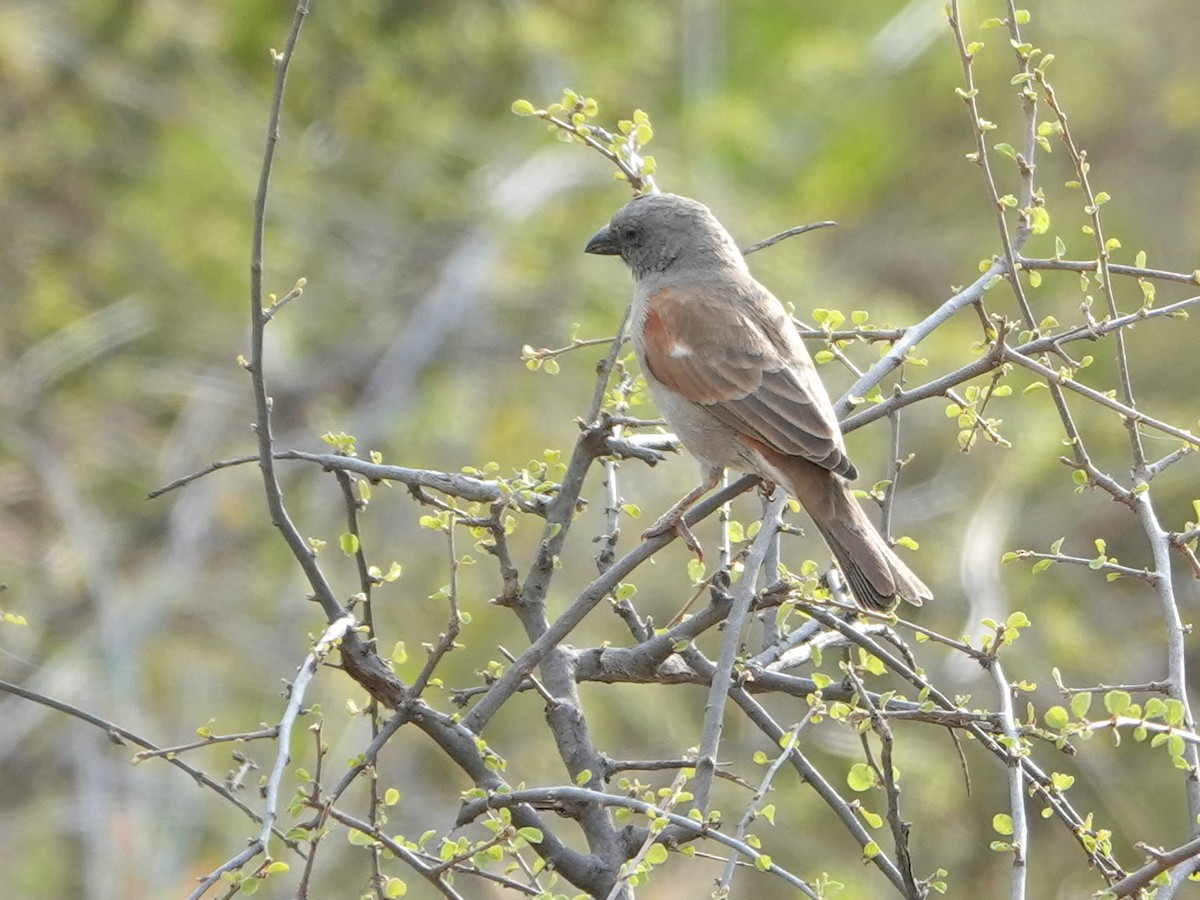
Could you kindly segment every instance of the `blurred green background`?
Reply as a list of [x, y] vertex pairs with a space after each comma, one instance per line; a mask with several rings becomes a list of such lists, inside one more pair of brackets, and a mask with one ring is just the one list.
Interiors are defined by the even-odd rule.
[[[746, 0], [316, 3], [292, 66], [267, 226], [266, 289], [282, 294], [302, 275], [307, 291], [269, 326], [268, 373], [280, 446], [321, 450], [320, 433], [345, 430], [395, 464], [450, 470], [494, 460], [506, 471], [574, 441], [601, 349], [568, 354], [557, 377], [525, 369], [519, 350], [613, 333], [629, 291], [622, 267], [580, 253], [588, 237], [628, 195], [604, 161], [508, 111], [518, 96], [544, 106], [568, 87], [599, 100], [602, 122], [649, 111], [660, 187], [705, 200], [744, 245], [798, 223], [833, 217], [841, 224], [755, 255], [754, 272], [807, 321], [809, 308], [868, 309], [876, 322], [905, 325], [931, 311], [999, 248], [963, 105], [953, 92], [963, 76], [940, 2], [867, 0], [801, 4]], [[251, 210], [273, 77], [269, 48], [282, 46], [293, 9], [284, 1], [6, 0], [0, 14], [0, 464], [0, 609], [24, 615], [27, 627], [0, 626], [0, 674], [167, 744], [186, 742], [211, 717], [219, 734], [279, 720], [281, 691], [323, 623], [266, 514], [256, 467], [223, 471], [150, 503], [146, 491], [220, 458], [253, 452], [249, 380], [234, 360], [246, 348]], [[906, 469], [894, 527], [922, 544], [913, 564], [939, 595], [919, 621], [953, 636], [1022, 608], [1036, 626], [1012, 650], [1007, 676], [1038, 682], [1037, 704], [1053, 704], [1052, 664], [1073, 684], [1145, 681], [1165, 673], [1160, 614], [1150, 590], [1060, 566], [1034, 578], [1025, 564], [999, 567], [1001, 552], [1067, 538], [1063, 551], [1091, 557], [1096, 536], [1126, 565], [1150, 563], [1133, 516], [1098, 493], [1076, 495], [1061, 455], [1061, 430], [1044, 392], [1024, 397], [1018, 372], [1013, 396], [991, 406], [1013, 446], [960, 453], [942, 401], [923, 404], [903, 417]], [[0, 694], [0, 894], [6, 897], [181, 897], [253, 833], [246, 818], [159, 760], [130, 767], [131, 752], [77, 721]], [[1106, 232], [1162, 268], [1192, 271], [1200, 242], [1200, 89], [1193, 63], [1198, 26], [1190, 3], [1069, 0], [1035, 5], [1026, 38], [1057, 57], [1049, 71], [1107, 204]], [[1004, 771], [968, 746], [974, 784], [968, 797], [950, 739], [925, 725], [897, 729], [919, 873], [946, 866], [955, 896], [1006, 897], [1009, 857], [989, 850], [992, 814], [1006, 810]], [[1113, 830], [1122, 861], [1136, 868], [1135, 840], [1172, 846], [1187, 833], [1181, 782], [1163, 752], [1098, 737], [1073, 760], [1042, 747], [1044, 767], [1078, 774], [1072, 800]], [[427, 597], [446, 581], [445, 549], [405, 490], [377, 488], [365, 522], [367, 551], [380, 566], [399, 559], [406, 573], [377, 596], [380, 644], [406, 640], [412, 677], [446, 613]], [[688, 688], [584, 686], [599, 746], [615, 757], [678, 756], [698, 741], [703, 691]], [[854, 897], [883, 896], [884, 884], [809, 790], [780, 784], [778, 827], [762, 831], [769, 853], [808, 879], [830, 870]], [[381, 760], [381, 782], [402, 790], [388, 829], [410, 836], [451, 826], [464, 781], [426, 740], [402, 733]], [[1135, 385], [1148, 412], [1187, 428], [1195, 424], [1195, 326], [1159, 320], [1130, 333]], [[498, 642], [519, 653], [525, 642], [511, 615], [484, 603], [500, 589], [486, 559], [463, 575], [468, 650], [447, 663], [447, 687], [469, 687]], [[987, 43], [976, 68], [983, 114], [999, 124], [994, 140], [1021, 144], [1006, 32], [977, 29], [1002, 3], [966, 3], [967, 34]], [[514, 764], [507, 777], [545, 785], [562, 777], [533, 696], [514, 700], [486, 735]], [[1031, 896], [1079, 898], [1101, 886], [1063, 826], [1034, 817]], [[1038, 164], [1053, 224], [1027, 251], [1050, 256], [1057, 233], [1074, 259], [1093, 255], [1077, 195], [1061, 188], [1073, 174], [1059, 146]], [[336, 543], [342, 506], [333, 479], [293, 464], [285, 468], [288, 504], [304, 533]], [[333, 772], [365, 746], [366, 723], [342, 710], [362, 693], [331, 671], [313, 689], [325, 706]], [[654, 516], [695, 482], [695, 466], [684, 457], [654, 468], [622, 466], [624, 496]], [[682, 551], [674, 547], [638, 579], [642, 609], [665, 622], [690, 592]], [[930, 365], [907, 373], [913, 384], [969, 361], [979, 324], [969, 310], [921, 348]], [[358, 896], [368, 873], [362, 853], [337, 835], [325, 850], [315, 896]], [[1128, 477], [1127, 441], [1117, 418], [1076, 405], [1094, 459], [1118, 478]], [[988, 678], [963, 659], [926, 647], [921, 661], [942, 688], [994, 707]], [[564, 605], [591, 576], [602, 501], [577, 526], [554, 601]], [[1191, 517], [1198, 463], [1187, 459], [1154, 484], [1165, 528]], [[1048, 275], [1033, 297], [1037, 313], [1075, 322], [1082, 296], [1077, 275]], [[836, 785], [860, 750], [844, 729], [821, 727], [806, 745]], [[678, 862], [647, 896], [705, 897], [717, 868]], [[881, 422], [849, 437], [866, 485], [884, 476], [888, 435]], [[731, 713], [722, 755], [755, 781], [750, 752], [768, 746]], [[600, 609], [572, 641], [627, 640], [617, 619]], [[1111, 345], [1098, 343], [1088, 382], [1114, 387]], [[351, 565], [331, 551], [322, 558], [345, 597], [357, 590]], [[234, 767], [227, 745], [189, 758], [218, 778]], [[781, 883], [745, 875], [739, 890], [786, 897]], [[1177, 580], [1188, 618], [1198, 594], [1185, 571]], [[835, 397], [852, 379], [830, 365], [824, 373]], [[1018, 189], [1012, 168], [997, 164], [1003, 194]], [[785, 724], [802, 715], [791, 702], [771, 705]], [[995, 291], [990, 309], [1014, 316], [1011, 298]], [[1127, 281], [1118, 300], [1133, 310], [1141, 294]], [[311, 766], [311, 748], [298, 731], [297, 764]], [[515, 538], [524, 554], [537, 537], [531, 522]], [[733, 790], [718, 797], [733, 812], [746, 796]], [[273, 746], [244, 748], [267, 767]], [[851, 352], [861, 367], [876, 358], [870, 347]], [[1159, 304], [1188, 294], [1163, 285]], [[419, 898], [429, 889], [399, 869]], [[1149, 439], [1155, 457], [1176, 444]]]

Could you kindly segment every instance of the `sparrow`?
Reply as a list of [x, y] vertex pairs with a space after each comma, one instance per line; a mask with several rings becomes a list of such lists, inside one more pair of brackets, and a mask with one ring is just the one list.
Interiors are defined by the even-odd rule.
[[630, 201], [586, 244], [586, 253], [620, 256], [632, 273], [634, 288], [630, 317], [631, 340], [652, 396], [663, 418], [704, 469], [703, 483], [677, 503], [655, 527], [680, 527], [685, 509], [717, 485], [724, 467], [752, 473], [797, 497], [832, 551], [858, 604], [865, 609], [886, 610], [899, 598], [916, 605], [933, 598], [930, 590], [891, 549], [852, 494], [848, 482], [858, 475], [847, 453], [833, 406], [793, 321], [780, 301], [751, 275], [738, 245], [704, 204], [673, 194], [643, 194]]

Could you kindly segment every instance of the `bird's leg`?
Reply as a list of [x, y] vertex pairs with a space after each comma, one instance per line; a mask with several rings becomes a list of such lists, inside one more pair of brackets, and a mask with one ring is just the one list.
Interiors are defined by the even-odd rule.
[[717, 486], [721, 479], [723, 469], [719, 467], [712, 467], [705, 470], [702, 483], [685, 495], [671, 507], [649, 528], [642, 535], [643, 539], [655, 537], [674, 531], [699, 560], [703, 562], [703, 551], [698, 541], [684, 520], [685, 514], [698, 500]]

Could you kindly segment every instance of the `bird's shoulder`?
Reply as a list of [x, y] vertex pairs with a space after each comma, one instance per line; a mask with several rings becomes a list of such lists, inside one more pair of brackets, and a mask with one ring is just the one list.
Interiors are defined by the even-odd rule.
[[705, 355], [717, 353], [745, 354], [760, 358], [765, 364], [788, 365], [804, 353], [798, 330], [784, 306], [773, 294], [746, 271], [694, 279], [650, 282], [640, 289], [641, 319], [649, 340], [669, 338], [675, 347], [686, 347]]

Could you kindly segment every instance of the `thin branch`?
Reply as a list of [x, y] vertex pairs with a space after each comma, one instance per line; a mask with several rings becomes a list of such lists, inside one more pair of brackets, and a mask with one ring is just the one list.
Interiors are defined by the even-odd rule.
[[1026, 798], [1024, 773], [1019, 760], [1024, 751], [1013, 708], [1012, 689], [1005, 678], [998, 658], [992, 657], [987, 667], [995, 684], [1000, 705], [1000, 717], [1009, 753], [1009, 805], [1012, 828], [1010, 843], [1013, 859], [1010, 886], [1010, 900], [1025, 900], [1028, 872], [1028, 854], [1030, 850], [1027, 815], [1025, 806]]
[[[1096, 833], [1054, 785], [1052, 779], [1025, 754], [1017, 757], [1029, 781], [1030, 790], [1049, 807], [1070, 831], [1093, 865], [1110, 881], [1124, 877], [1125, 872], [1107, 850], [1095, 842], [1089, 843]], [[805, 611], [828, 627], [837, 630], [878, 658], [887, 666], [911, 684], [925, 692], [928, 699], [947, 710], [957, 711], [957, 706], [930, 682], [869, 635], [819, 606], [801, 603]], [[989, 752], [1008, 765], [1013, 757], [1012, 753], [980, 724], [968, 722], [964, 726]], [[978, 661], [985, 663], [986, 657]]]
[[262, 851], [261, 845], [256, 840], [233, 857], [223, 863], [207, 875], [199, 879], [200, 885], [188, 896], [188, 900], [198, 900], [213, 886], [219, 881], [224, 873], [237, 871]]
[[[660, 771], [695, 767], [696, 759], [689, 757], [674, 759], [642, 760], [613, 760], [606, 757], [604, 760], [603, 781], [607, 783], [618, 773], [629, 771]], [[716, 773], [717, 777], [747, 788], [752, 787], [746, 780], [723, 766], [728, 764], [719, 764]]]
[[[788, 732], [784, 749], [769, 766], [754, 794], [750, 799], [734, 833], [736, 840], [743, 840], [752, 821], [757, 817], [761, 801], [766, 797], [776, 776], [788, 758], [791, 749], [794, 745], [800, 732], [813, 716], [817, 707], [814, 705], [809, 708], [800, 722], [796, 723]], [[738, 860], [737, 854], [731, 853], [727, 859], [726, 866], [718, 883], [718, 888], [727, 892], [732, 881]]]
[[278, 726], [274, 726], [257, 731], [238, 733], [226, 735], [210, 735], [200, 740], [170, 747], [142, 751], [134, 755], [134, 761], [139, 762], [155, 757], [166, 757], [217, 744], [231, 742], [243, 743], [249, 741], [264, 739], [275, 739], [278, 735]]
[[462, 896], [441, 878], [441, 867], [426, 865], [418, 856], [384, 833], [376, 825], [359, 819], [334, 807], [329, 807], [328, 812], [329, 816], [342, 824], [368, 835], [406, 864], [434, 887], [442, 896], [456, 900], [463, 900]]
[[305, 694], [319, 663], [327, 654], [356, 624], [354, 617], [347, 614], [330, 625], [307, 656], [290, 687], [288, 701], [278, 727], [279, 731], [278, 744], [275, 762], [263, 790], [265, 801], [262, 827], [257, 842], [266, 849], [277, 813], [279, 787], [290, 758], [291, 730], [301, 710]]
[[1003, 346], [1002, 351], [1004, 358], [1036, 373], [1053, 386], [1060, 385], [1090, 400], [1115, 411], [1122, 415], [1126, 420], [1149, 427], [1194, 446], [1200, 449], [1200, 438], [1185, 430], [1176, 427], [1149, 416], [1103, 393], [1080, 383], [1062, 373], [1037, 362], [1014, 348]]
[[[1109, 273], [1141, 279], [1145, 278], [1193, 285], [1200, 284], [1200, 270], [1184, 273], [1119, 264], [1109, 262], [1108, 267]], [[1098, 272], [1099, 264], [1098, 260], [1073, 260], [1032, 258], [1019, 256], [1018, 261], [1022, 269], [1035, 270], [1053, 270], [1092, 273]]]
[[1020, 549], [1013, 552], [1016, 560], [1049, 560], [1056, 563], [1071, 564], [1086, 567], [1095, 571], [1111, 573], [1117, 575], [1140, 579], [1152, 585], [1159, 579], [1158, 574], [1146, 568], [1140, 569], [1106, 561], [1098, 563], [1096, 559], [1092, 559]]
[[[863, 848], [875, 843], [851, 807], [798, 748], [793, 746], [788, 755], [788, 760], [804, 782], [810, 785], [837, 816], [856, 842]], [[771, 740], [778, 744], [786, 733], [754, 698], [739, 686], [731, 689], [730, 696], [752, 722]], [[885, 852], [880, 851], [868, 858], [903, 895], [905, 889], [903, 877], [893, 861]]]
[[[637, 851], [623, 864], [618, 878], [607, 895], [606, 900], [618, 900], [629, 895], [630, 881], [637, 873], [638, 868], [656, 843], [661, 832], [652, 828], [647, 828], [645, 837]], [[686, 775], [682, 772], [677, 773], [659, 809], [664, 813], [670, 814], [679, 803], [687, 781]]]
[[1160, 874], [1182, 863], [1196, 860], [1200, 853], [1200, 838], [1196, 838], [1179, 847], [1169, 851], [1156, 850], [1142, 843], [1137, 844], [1137, 848], [1151, 856], [1151, 862], [1111, 885], [1104, 893], [1117, 899], [1127, 897], [1140, 896], [1142, 891], [1149, 888]]
[[826, 227], [837, 226], [837, 221], [827, 220], [794, 227], [783, 231], [750, 245], [741, 251], [744, 257], [760, 250], [768, 248], [788, 238]]
[[[673, 826], [694, 837], [712, 840], [731, 848], [752, 861], [759, 860], [763, 855], [760, 851], [717, 830], [708, 823], [672, 813], [633, 797], [613, 795], [591, 789], [569, 786], [515, 790], [502, 794], [491, 794], [481, 799], [472, 799], [465, 802], [459, 816], [459, 822], [470, 821], [492, 808], [512, 807], [522, 804], [554, 809], [573, 803], [593, 803], [605, 806], [625, 808], [639, 814], [665, 820]], [[773, 862], [763, 859], [763, 870], [772, 873], [814, 900], [818, 895], [806, 882]]]
[[727, 695], [733, 680], [733, 670], [741, 644], [743, 628], [748, 618], [762, 564], [781, 525], [781, 516], [788, 499], [783, 491], [777, 490], [763, 515], [761, 528], [752, 542], [743, 574], [735, 589], [730, 613], [725, 622], [720, 654], [707, 697], [700, 747], [698, 752], [694, 790], [696, 809], [706, 813], [715, 770]]
[[[427, 488], [468, 501], [488, 503], [509, 497], [516, 508], [542, 516], [554, 498], [553, 494], [511, 489], [501, 481], [481, 479], [459, 473], [380, 464], [335, 453], [314, 453], [297, 450], [283, 450], [272, 453], [275, 460], [303, 461], [318, 464], [326, 471], [341, 471], [359, 474], [373, 482], [400, 482], [412, 488]], [[147, 493], [147, 499], [153, 499], [221, 469], [259, 461], [260, 457], [256, 454], [236, 457], [215, 462], [200, 470]], [[644, 441], [651, 450], [663, 443], [660, 436], [654, 436], [660, 439]]]
[[[1067, 118], [1060, 106], [1053, 88], [1046, 78], [1044, 66], [1033, 71], [1048, 105], [1056, 117], [1060, 136], [1076, 171], [1076, 179], [1085, 201], [1085, 213], [1090, 217], [1090, 229], [1096, 248], [1098, 264], [1096, 274], [1105, 297], [1109, 316], [1115, 319], [1119, 314], [1109, 265], [1109, 249], [1105, 240], [1100, 210], [1101, 204], [1097, 200], [1089, 178], [1090, 164], [1086, 162], [1086, 153], [1078, 148], [1071, 133]], [[1124, 330], [1115, 332], [1115, 353], [1118, 370], [1118, 380], [1124, 405], [1132, 408], [1136, 407], [1127, 355]], [[1141, 436], [1134, 419], [1126, 418], [1126, 424], [1133, 460], [1133, 470], [1140, 477], [1146, 462]], [[1011, 28], [1017, 29], [1015, 21]]]
[[905, 894], [911, 900], [922, 900], [925, 892], [918, 888], [912, 864], [910, 841], [910, 823], [903, 820], [900, 811], [900, 787], [896, 780], [893, 759], [894, 738], [887, 718], [880, 711], [866, 689], [853, 663], [849, 646], [843, 668], [853, 685], [858, 699], [867, 709], [872, 729], [879, 738], [881, 749], [881, 761], [877, 764], [871, 751], [866, 732], [862, 732], [860, 736], [865, 753], [878, 781], [883, 785], [887, 801], [887, 817], [892, 833], [896, 856], [896, 865], [903, 879]]
[[[0, 681], [0, 691], [14, 695], [78, 719], [104, 731], [115, 744], [123, 744], [127, 741], [143, 748], [153, 755], [164, 758], [166, 762], [191, 776], [196, 782], [213, 791], [236, 807], [257, 824], [263, 823], [262, 817], [239, 798], [226, 786], [175, 756], [165, 755], [162, 748], [131, 731], [76, 707], [27, 688], [5, 681]], [[276, 829], [275, 834], [291, 849], [300, 852], [299, 846]]]
[[[676, 538], [675, 531], [645, 539], [581, 592], [569, 608], [526, 649], [512, 666], [497, 680], [474, 708], [463, 720], [464, 726], [477, 735], [504, 703], [519, 689], [525, 678], [550, 650], [558, 645], [617, 584], [652, 555], [668, 545]], [[745, 476], [725, 489], [714, 493], [689, 510], [684, 519], [689, 526], [715, 512], [724, 502], [745, 492], [760, 482], [756, 476]]]

